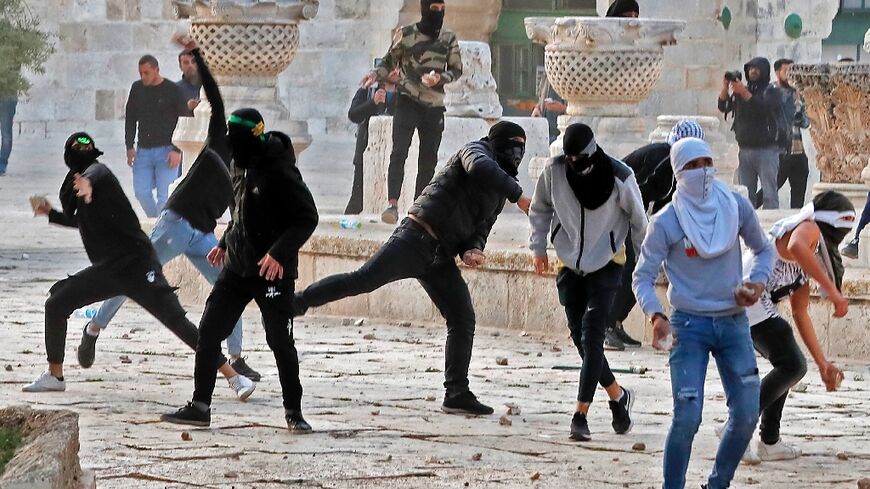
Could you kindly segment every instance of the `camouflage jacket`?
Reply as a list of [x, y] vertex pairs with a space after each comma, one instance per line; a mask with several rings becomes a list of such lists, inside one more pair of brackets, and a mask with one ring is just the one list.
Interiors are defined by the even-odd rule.
[[[399, 91], [425, 106], [444, 107], [444, 85], [458, 79], [462, 73], [462, 66], [459, 46], [456, 34], [443, 28], [438, 38], [434, 39], [420, 32], [415, 23], [404, 27], [397, 34], [388, 53], [385, 55], [375, 71], [379, 79], [384, 80], [397, 65], [400, 69]], [[432, 88], [426, 87], [422, 82], [422, 76], [433, 71], [441, 75], [441, 82]]]

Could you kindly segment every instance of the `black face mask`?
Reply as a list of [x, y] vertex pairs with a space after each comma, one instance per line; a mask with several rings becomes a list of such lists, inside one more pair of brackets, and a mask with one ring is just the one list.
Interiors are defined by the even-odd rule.
[[77, 150], [70, 149], [64, 153], [64, 160], [67, 167], [72, 171], [77, 173], [81, 173], [89, 166], [99, 158], [103, 153], [97, 149]]
[[517, 141], [511, 141], [507, 141], [494, 143], [494, 147], [496, 160], [501, 168], [512, 177], [516, 177], [519, 172], [519, 167], [523, 160], [525, 152], [525, 144]]
[[421, 20], [418, 26], [421, 32], [431, 37], [435, 37], [439, 35], [442, 28], [445, 15], [445, 11], [434, 11], [430, 9], [430, 5], [436, 3], [442, 3], [429, 0], [421, 0]]
[[575, 173], [579, 176], [582, 177], [589, 173], [589, 171], [593, 165], [594, 161], [589, 155], [580, 155], [576, 157], [566, 157], [567, 166]]
[[228, 135], [231, 151], [235, 165], [243, 169], [251, 168], [262, 155], [265, 150], [265, 143], [260, 138], [253, 136], [248, 128], [240, 127], [237, 129], [231, 123]]

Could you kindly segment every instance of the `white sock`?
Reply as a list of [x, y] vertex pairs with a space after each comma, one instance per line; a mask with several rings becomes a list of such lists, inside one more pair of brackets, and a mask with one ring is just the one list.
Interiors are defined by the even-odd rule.
[[89, 322], [86, 328], [86, 332], [89, 336], [93, 336], [96, 337], [100, 335], [101, 329], [100, 327], [91, 322]]
[[233, 376], [228, 378], [227, 380], [232, 383], [233, 382], [236, 380], [238, 380], [239, 374], [237, 374]]

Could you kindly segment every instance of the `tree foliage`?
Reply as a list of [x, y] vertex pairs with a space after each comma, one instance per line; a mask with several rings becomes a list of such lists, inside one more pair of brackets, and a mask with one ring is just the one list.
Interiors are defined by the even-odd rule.
[[30, 83], [23, 74], [24, 70], [40, 74], [44, 73], [44, 65], [54, 50], [52, 41], [53, 35], [41, 30], [39, 19], [32, 13], [24, 0], [0, 0], [0, 96], [6, 96], [26, 93], [30, 87]]

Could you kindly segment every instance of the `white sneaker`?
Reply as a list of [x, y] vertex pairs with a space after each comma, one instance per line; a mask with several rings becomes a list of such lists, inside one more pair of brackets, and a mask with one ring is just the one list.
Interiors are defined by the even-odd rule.
[[801, 450], [796, 447], [784, 443], [780, 440], [775, 444], [769, 445], [760, 440], [756, 444], [756, 451], [760, 460], [767, 461], [773, 461], [792, 460], [800, 457], [802, 454]]
[[242, 375], [239, 374], [227, 380], [229, 385], [234, 391], [240, 400], [244, 401], [249, 398], [256, 388], [256, 383]]
[[[751, 441], [745, 451], [741, 459], [742, 463], [746, 465], [755, 465], [760, 464], [762, 460], [757, 453], [752, 450], [753, 443]], [[717, 437], [721, 439], [728, 421], [725, 422], [714, 427], [714, 431]]]
[[45, 371], [32, 383], [23, 387], [22, 392], [60, 392], [65, 391], [66, 386], [64, 381], [59, 380], [48, 371]]

